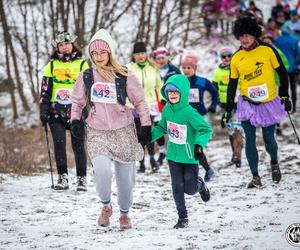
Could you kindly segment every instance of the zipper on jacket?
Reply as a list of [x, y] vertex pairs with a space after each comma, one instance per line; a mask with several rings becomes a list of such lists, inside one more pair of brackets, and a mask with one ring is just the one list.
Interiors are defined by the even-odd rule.
[[[142, 70], [142, 84], [143, 90], [144, 88], [144, 67]], [[144, 91], [145, 91], [146, 90], [144, 90]]]

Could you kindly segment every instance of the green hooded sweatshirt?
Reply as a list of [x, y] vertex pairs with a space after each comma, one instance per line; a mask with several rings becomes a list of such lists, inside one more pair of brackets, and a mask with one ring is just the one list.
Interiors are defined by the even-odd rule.
[[[200, 163], [194, 158], [194, 145], [196, 144], [200, 145], [204, 148], [210, 139], [212, 132], [212, 128], [200, 114], [193, 107], [189, 105], [188, 96], [189, 96], [190, 84], [188, 78], [182, 74], [178, 74], [170, 77], [161, 89], [161, 94], [168, 102], [163, 109], [161, 121], [152, 129], [152, 141], [154, 141], [166, 134], [168, 134], [167, 156], [167, 160], [171, 160], [179, 163], [196, 164]], [[164, 92], [165, 88], [168, 84], [174, 84], [180, 91], [180, 101], [175, 104], [171, 104]]]

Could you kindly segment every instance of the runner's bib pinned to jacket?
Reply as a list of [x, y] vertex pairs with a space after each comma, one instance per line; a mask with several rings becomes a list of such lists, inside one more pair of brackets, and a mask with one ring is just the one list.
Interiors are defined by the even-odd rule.
[[200, 99], [199, 90], [198, 88], [191, 88], [189, 94], [189, 103], [199, 103]]
[[55, 98], [56, 102], [64, 105], [71, 104], [72, 89], [66, 88], [60, 88], [56, 89], [56, 91], [54, 97], [55, 95]]
[[117, 95], [116, 86], [114, 83], [98, 82], [97, 82], [92, 85], [90, 93], [91, 95], [90, 97], [92, 102], [99, 103], [117, 104]]
[[187, 127], [186, 125], [178, 124], [173, 122], [167, 121], [167, 127], [168, 137], [170, 141], [171, 142], [177, 144], [186, 144], [187, 140]]

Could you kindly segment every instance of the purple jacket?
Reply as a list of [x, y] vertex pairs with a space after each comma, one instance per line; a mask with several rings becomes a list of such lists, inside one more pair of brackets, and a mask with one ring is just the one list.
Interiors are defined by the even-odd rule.
[[[115, 130], [130, 125], [134, 120], [131, 110], [128, 106], [124, 106], [118, 103], [114, 104], [104, 103], [95, 102], [91, 108], [88, 116], [86, 120], [87, 125], [93, 129], [102, 130]], [[150, 115], [148, 106], [145, 101], [144, 92], [141, 85], [138, 80], [136, 76], [130, 71], [128, 71], [126, 90], [127, 90], [127, 95], [129, 100], [133, 105], [139, 114], [142, 126], [151, 125]], [[81, 73], [76, 80], [74, 88], [72, 94], [72, 99], [71, 120], [80, 120], [83, 108], [86, 106], [88, 100], [86, 94], [85, 88], [83, 80], [83, 73]], [[93, 67], [94, 82], [107, 82], [98, 72], [94, 66]]]

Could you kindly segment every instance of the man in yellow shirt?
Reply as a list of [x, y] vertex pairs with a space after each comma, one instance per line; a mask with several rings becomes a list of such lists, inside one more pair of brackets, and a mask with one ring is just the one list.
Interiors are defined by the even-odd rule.
[[[281, 174], [278, 162], [278, 148], [274, 133], [276, 125], [286, 116], [287, 112], [291, 110], [291, 104], [288, 93], [288, 74], [278, 53], [273, 47], [260, 41], [261, 29], [255, 20], [249, 17], [245, 17], [237, 20], [234, 27], [234, 35], [240, 42], [241, 46], [239, 50], [233, 55], [230, 66], [230, 78], [227, 93], [226, 111], [222, 117], [222, 122], [228, 122], [231, 117], [231, 112], [234, 105], [234, 99], [236, 92], [238, 81], [240, 86], [240, 95], [238, 99], [237, 110], [236, 116], [242, 124], [245, 133], [246, 141], [246, 155], [253, 178], [246, 187], [250, 188], [258, 187], [262, 186], [261, 179], [258, 173], [258, 154], [256, 146], [256, 127], [262, 127], [263, 138], [265, 143], [266, 150], [270, 155], [271, 160], [272, 178], [273, 182], [278, 183], [281, 179]], [[277, 72], [280, 80], [279, 94], [277, 94], [275, 79], [274, 70]]]

